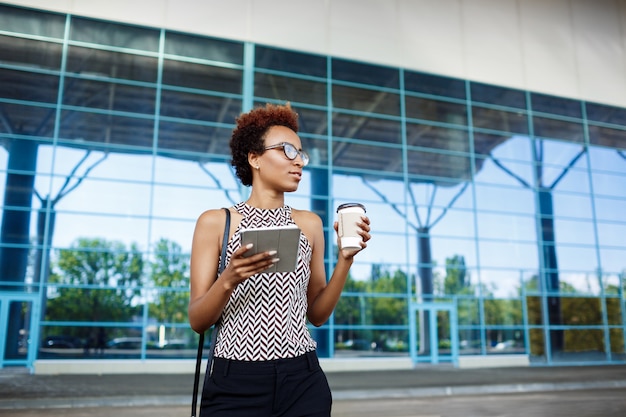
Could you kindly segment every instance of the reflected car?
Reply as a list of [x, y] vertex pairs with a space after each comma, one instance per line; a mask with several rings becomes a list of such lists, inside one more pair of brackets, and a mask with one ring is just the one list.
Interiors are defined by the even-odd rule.
[[122, 337], [113, 339], [107, 343], [107, 349], [141, 349], [142, 341], [142, 337]]
[[61, 349], [68, 349], [83, 348], [83, 341], [79, 338], [71, 336], [61, 335], [47, 336], [42, 342], [42, 348]]

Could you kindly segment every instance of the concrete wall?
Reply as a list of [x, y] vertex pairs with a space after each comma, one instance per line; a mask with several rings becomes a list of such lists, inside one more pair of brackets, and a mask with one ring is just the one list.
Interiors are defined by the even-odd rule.
[[528, 90], [626, 107], [626, 0], [227, 0], [20, 0], [4, 2], [43, 9], [246, 41], [400, 67]]

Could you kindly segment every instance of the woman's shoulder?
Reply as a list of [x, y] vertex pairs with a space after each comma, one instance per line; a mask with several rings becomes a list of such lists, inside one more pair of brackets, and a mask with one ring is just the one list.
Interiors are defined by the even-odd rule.
[[220, 225], [224, 226], [225, 220], [225, 212], [223, 207], [218, 209], [209, 209], [205, 211], [200, 214], [197, 220], [197, 225], [204, 227], [212, 227]]
[[308, 226], [322, 226], [322, 221], [320, 216], [313, 212], [308, 210], [302, 210], [291, 208], [292, 217], [295, 222], [299, 224], [304, 224]]

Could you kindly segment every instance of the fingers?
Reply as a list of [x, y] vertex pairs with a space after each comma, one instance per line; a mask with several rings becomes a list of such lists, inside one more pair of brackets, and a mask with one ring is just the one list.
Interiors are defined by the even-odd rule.
[[251, 250], [253, 246], [251, 243], [234, 252], [227, 268], [230, 274], [237, 284], [249, 278], [254, 275], [262, 272], [270, 267], [280, 260], [276, 257], [277, 252], [274, 250], [246, 256], [246, 253]]

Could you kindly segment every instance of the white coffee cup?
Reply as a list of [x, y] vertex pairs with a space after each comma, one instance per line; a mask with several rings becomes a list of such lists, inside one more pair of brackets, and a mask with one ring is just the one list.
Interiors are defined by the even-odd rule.
[[365, 214], [365, 206], [359, 203], [345, 203], [337, 207], [338, 219], [338, 233], [341, 245], [341, 249], [350, 249], [352, 248], [361, 249], [362, 236], [358, 234], [359, 227], [356, 225], [362, 221], [361, 217]]

